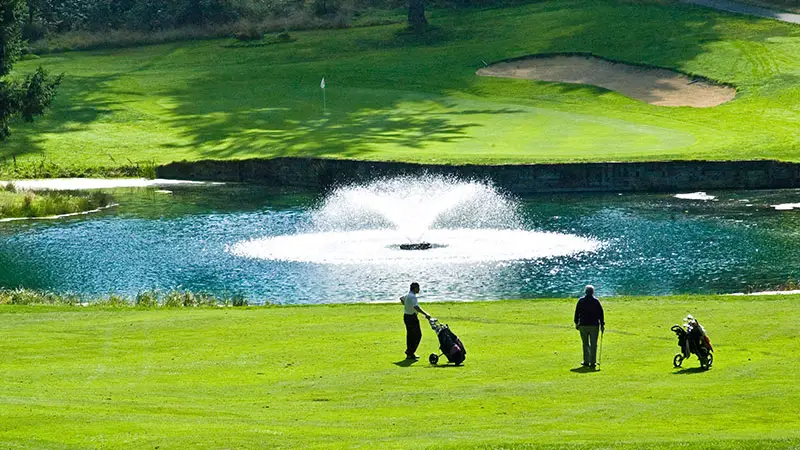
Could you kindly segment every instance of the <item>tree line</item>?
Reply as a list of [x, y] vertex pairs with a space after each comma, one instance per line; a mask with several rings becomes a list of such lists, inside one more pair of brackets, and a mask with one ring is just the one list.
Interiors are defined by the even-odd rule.
[[[25, 0], [24, 9], [23, 38], [32, 41], [40, 39], [49, 33], [61, 33], [73, 31], [101, 32], [109, 30], [160, 31], [189, 26], [211, 26], [245, 20], [257, 21], [302, 12], [319, 16], [331, 15], [343, 10], [353, 11], [363, 8], [409, 8], [409, 25], [424, 23], [424, 3], [431, 0], [130, 0]], [[486, 0], [437, 0], [458, 4], [468, 4], [472, 2]]]
[[287, 8], [298, 0], [278, 0], [267, 2], [259, 2], [254, 0], [50, 0], [25, 0], [25, 22], [23, 34], [26, 39], [35, 40], [50, 32], [59, 33], [71, 31], [102, 31], [120, 29], [126, 29], [140, 31], [156, 31], [192, 25], [204, 25], [230, 22], [244, 16], [268, 13], [275, 8]]

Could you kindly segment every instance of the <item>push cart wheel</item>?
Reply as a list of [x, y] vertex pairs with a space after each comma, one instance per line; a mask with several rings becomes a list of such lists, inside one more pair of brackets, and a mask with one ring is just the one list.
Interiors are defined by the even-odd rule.
[[711, 367], [713, 363], [713, 353], [709, 353], [707, 357], [706, 368], [711, 368]]
[[437, 354], [433, 353], [431, 355], [430, 353], [429, 360], [430, 364], [436, 365], [438, 363], [439, 357]]
[[683, 359], [684, 359], [682, 355], [680, 354], [676, 354], [673, 360], [673, 363], [674, 367], [681, 367]]

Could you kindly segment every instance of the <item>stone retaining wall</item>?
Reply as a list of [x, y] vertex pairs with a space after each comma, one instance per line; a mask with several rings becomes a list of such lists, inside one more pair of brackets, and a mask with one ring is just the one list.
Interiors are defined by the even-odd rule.
[[303, 158], [277, 158], [228, 161], [207, 160], [203, 161], [170, 163], [157, 169], [158, 178], [247, 182], [279, 186], [324, 190], [335, 184], [367, 181], [377, 177], [424, 173], [451, 175], [468, 179], [491, 180], [495, 185], [515, 194], [527, 194], [549, 192], [693, 191], [702, 190], [790, 188], [800, 187], [800, 164], [771, 161], [685, 161], [613, 163], [506, 165], [487, 166], [483, 165], [465, 165], [459, 166]]

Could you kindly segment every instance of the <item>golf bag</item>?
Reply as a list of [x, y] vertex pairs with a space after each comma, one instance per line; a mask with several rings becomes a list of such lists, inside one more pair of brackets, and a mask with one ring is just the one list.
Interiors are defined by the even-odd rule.
[[466, 351], [461, 341], [449, 328], [447, 324], [441, 324], [436, 318], [430, 318], [429, 322], [433, 331], [436, 332], [440, 346], [441, 354], [432, 353], [429, 357], [429, 362], [434, 365], [437, 364], [441, 355], [445, 355], [449, 362], [459, 365], [465, 360]]
[[681, 353], [676, 354], [673, 360], [674, 367], [681, 367], [682, 362], [692, 354], [696, 355], [703, 369], [710, 369], [713, 362], [713, 348], [707, 335], [704, 329], [695, 318], [690, 315], [684, 319], [684, 326], [678, 325], [671, 326], [671, 330], [678, 336], [678, 344], [681, 350]]

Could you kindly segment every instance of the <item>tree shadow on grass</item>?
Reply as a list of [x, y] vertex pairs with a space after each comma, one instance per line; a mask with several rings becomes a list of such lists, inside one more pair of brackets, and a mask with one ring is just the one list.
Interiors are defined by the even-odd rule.
[[[558, 52], [586, 52], [612, 59], [659, 66], [673, 67], [694, 59], [699, 55], [706, 52], [706, 44], [719, 40], [720, 36], [717, 26], [719, 19], [715, 14], [682, 5], [659, 5], [615, 4], [610, 2], [606, 4], [599, 3], [596, 8], [572, 9], [573, 16], [569, 20], [573, 26], [570, 33], [552, 41], [543, 53]], [[603, 21], [596, 18], [598, 13], [603, 13]]]
[[[260, 157], [322, 157], [355, 158], [366, 157], [380, 145], [396, 145], [411, 150], [424, 148], [431, 143], [455, 143], [469, 138], [470, 129], [484, 125], [476, 121], [464, 120], [464, 117], [492, 114], [510, 115], [523, 111], [509, 108], [485, 109], [454, 109], [454, 105], [441, 101], [430, 107], [413, 105], [410, 109], [408, 99], [399, 98], [388, 101], [376, 101], [374, 105], [330, 110], [326, 113], [308, 108], [293, 109], [289, 106], [268, 108], [242, 109], [235, 111], [208, 110], [206, 114], [192, 116], [178, 115], [171, 124], [182, 131], [183, 137], [190, 143], [174, 147], [194, 148], [203, 158], [223, 159], [235, 157], [245, 153], [256, 153]], [[178, 96], [188, 102], [188, 93]]]
[[[73, 75], [67, 70], [51, 106], [44, 115], [32, 124], [15, 123], [11, 138], [0, 147], [0, 166], [19, 156], [41, 153], [45, 150], [43, 134], [62, 135], [87, 130], [91, 124], [104, 121], [123, 123], [130, 121], [130, 117], [115, 117], [115, 113], [142, 114], [126, 107], [130, 101], [121, 100], [118, 96], [141, 97], [148, 95], [146, 90], [126, 90], [114, 88], [114, 84], [122, 77], [137, 72], [145, 72], [154, 68], [158, 68], [161, 62], [169, 61], [172, 52], [182, 47], [184, 43], [176, 43], [166, 47], [159, 55], [150, 55], [146, 58], [141, 58], [142, 64], [132, 63], [135, 67], [100, 76]], [[116, 164], [113, 158], [105, 159], [105, 155], [97, 155], [103, 160], [93, 160], [92, 164]], [[119, 49], [106, 52], [109, 58], [113, 57], [125, 61], [123, 56], [118, 56]], [[68, 153], [71, 148], [58, 148], [59, 152]], [[98, 69], [110, 73], [105, 66]], [[85, 143], [90, 147], [92, 143]]]
[[356, 39], [354, 43], [356, 47], [364, 50], [394, 48], [422, 47], [431, 46], [440, 46], [458, 38], [454, 34], [455, 30], [430, 25], [422, 31], [416, 31], [403, 27], [384, 34], [368, 38], [362, 38]]
[[[91, 124], [101, 120], [113, 114], [114, 110], [119, 108], [119, 102], [102, 98], [107, 84], [118, 78], [114, 76], [94, 77], [71, 77], [66, 73], [52, 106], [43, 117], [38, 119], [33, 124], [25, 124], [20, 121], [15, 121], [10, 139], [0, 147], [0, 164], [5, 164], [17, 157], [40, 153], [44, 150], [42, 134], [64, 134], [84, 130]], [[63, 149], [66, 153], [70, 149]]]

